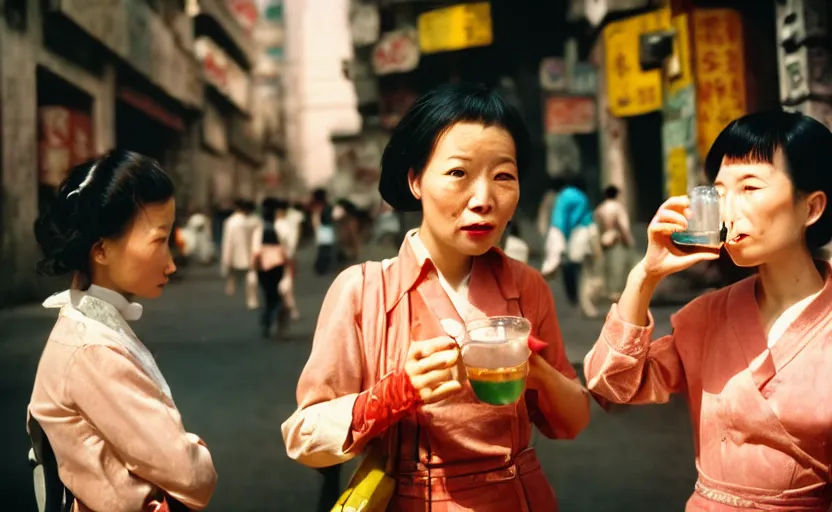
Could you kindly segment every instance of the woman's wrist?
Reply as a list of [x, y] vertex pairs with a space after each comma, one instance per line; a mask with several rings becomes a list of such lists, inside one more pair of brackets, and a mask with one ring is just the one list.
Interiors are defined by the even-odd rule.
[[642, 260], [632, 269], [628, 276], [627, 284], [635, 286], [639, 291], [652, 293], [664, 277], [648, 272], [644, 261]]

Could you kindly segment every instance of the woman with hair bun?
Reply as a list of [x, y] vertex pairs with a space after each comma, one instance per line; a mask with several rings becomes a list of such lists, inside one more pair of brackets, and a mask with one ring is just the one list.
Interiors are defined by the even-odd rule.
[[73, 275], [72, 287], [45, 300], [44, 307], [61, 309], [41, 357], [28, 410], [30, 436], [44, 434], [55, 454], [60, 480], [74, 497], [73, 512], [140, 512], [206, 508], [218, 478], [209, 452], [201, 438], [186, 431], [169, 388], [152, 355], [128, 325], [142, 316], [142, 306], [131, 301], [135, 297], [150, 299], [159, 297], [175, 268], [168, 244], [175, 217], [174, 184], [154, 160], [132, 152], [114, 151], [97, 160], [71, 169], [51, 208], [36, 221], [35, 235], [44, 257], [38, 264], [39, 271], [47, 276]]

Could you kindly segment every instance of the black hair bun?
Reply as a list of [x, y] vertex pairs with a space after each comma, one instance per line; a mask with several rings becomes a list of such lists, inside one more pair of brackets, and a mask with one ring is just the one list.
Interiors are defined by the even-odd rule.
[[44, 256], [36, 264], [37, 272], [43, 275], [53, 277], [64, 275], [79, 270], [84, 270], [88, 267], [89, 249], [94, 241], [85, 240], [84, 231], [77, 225], [79, 221], [78, 202], [77, 197], [69, 200], [53, 201], [47, 206], [46, 211], [39, 216], [35, 222], [34, 231], [36, 240]]

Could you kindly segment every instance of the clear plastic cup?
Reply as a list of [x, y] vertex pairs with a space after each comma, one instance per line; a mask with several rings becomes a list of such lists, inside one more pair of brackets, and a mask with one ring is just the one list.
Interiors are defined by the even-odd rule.
[[712, 248], [719, 248], [722, 240], [721, 233], [722, 223], [719, 193], [715, 187], [709, 186], [694, 187], [690, 194], [691, 209], [693, 213], [692, 217], [688, 220], [688, 227], [685, 231], [673, 233], [671, 238], [675, 244], [687, 246], [698, 246]]
[[528, 320], [520, 317], [502, 316], [473, 321], [466, 324], [467, 337], [462, 346], [461, 353], [467, 376], [475, 395], [480, 401], [493, 405], [506, 405], [515, 403], [523, 394], [529, 369], [528, 362], [531, 352], [528, 346], [528, 338], [531, 332], [531, 325]]

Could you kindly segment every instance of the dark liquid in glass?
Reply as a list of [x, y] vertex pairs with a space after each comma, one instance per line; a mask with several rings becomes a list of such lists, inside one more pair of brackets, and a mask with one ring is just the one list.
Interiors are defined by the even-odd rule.
[[528, 371], [528, 362], [509, 368], [486, 368], [466, 367], [467, 376], [475, 395], [480, 401], [493, 405], [506, 405], [514, 403], [521, 397], [525, 387], [525, 382]]

